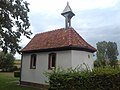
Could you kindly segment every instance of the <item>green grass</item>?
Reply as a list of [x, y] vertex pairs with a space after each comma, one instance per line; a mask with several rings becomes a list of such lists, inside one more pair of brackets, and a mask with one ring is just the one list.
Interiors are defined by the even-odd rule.
[[23, 87], [19, 85], [18, 86], [19, 82], [19, 78], [15, 78], [13, 74], [14, 73], [4, 73], [0, 72], [0, 90], [39, 90], [37, 89], [27, 87]]

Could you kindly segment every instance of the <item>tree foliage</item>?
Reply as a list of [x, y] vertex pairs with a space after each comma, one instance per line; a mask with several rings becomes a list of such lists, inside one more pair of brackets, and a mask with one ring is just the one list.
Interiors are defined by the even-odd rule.
[[30, 30], [28, 30], [30, 25], [28, 15], [29, 10], [28, 5], [29, 4], [25, 1], [21, 0], [0, 0], [0, 46], [6, 54], [9, 51], [14, 54], [15, 54], [17, 50], [18, 53], [21, 47], [19, 45], [21, 35], [28, 37], [26, 38], [30, 38], [29, 36], [32, 34]]
[[95, 66], [104, 66], [109, 65], [113, 67], [115, 67], [117, 64], [117, 57], [119, 54], [117, 48], [117, 44], [114, 42], [112, 42], [108, 41], [110, 42], [103, 41], [102, 42], [98, 42], [97, 45], [97, 59], [94, 63]]
[[14, 65], [14, 61], [15, 59], [13, 55], [9, 53], [0, 52], [0, 67], [2, 70], [3, 71], [11, 71], [12, 70]]

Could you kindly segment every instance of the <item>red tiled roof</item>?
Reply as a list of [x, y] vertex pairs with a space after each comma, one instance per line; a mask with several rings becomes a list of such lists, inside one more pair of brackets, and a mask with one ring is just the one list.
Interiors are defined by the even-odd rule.
[[73, 47], [77, 49], [82, 50], [93, 52], [97, 51], [96, 50], [95, 48], [90, 45], [72, 28], [68, 28], [66, 31], [64, 28], [62, 28], [60, 29], [55, 30], [42, 33], [38, 34], [35, 35], [32, 39], [21, 51], [21, 52], [25, 52], [38, 51], [43, 50], [41, 51], [47, 50], [58, 49], [59, 47], [59, 50], [66, 47], [70, 49], [69, 47]]

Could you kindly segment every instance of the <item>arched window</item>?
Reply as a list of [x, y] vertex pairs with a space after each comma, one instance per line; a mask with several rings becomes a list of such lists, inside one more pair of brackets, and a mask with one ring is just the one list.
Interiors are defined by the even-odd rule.
[[49, 54], [48, 63], [48, 69], [50, 69], [51, 71], [51, 69], [56, 67], [56, 53], [51, 53]]
[[90, 55], [88, 55], [88, 58], [90, 58]]
[[30, 65], [30, 69], [36, 69], [36, 54], [32, 54], [31, 57]]

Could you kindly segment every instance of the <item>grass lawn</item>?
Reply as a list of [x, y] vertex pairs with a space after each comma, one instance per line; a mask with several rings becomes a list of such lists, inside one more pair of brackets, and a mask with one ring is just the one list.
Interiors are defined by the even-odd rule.
[[24, 87], [17, 85], [19, 82], [19, 78], [14, 78], [13, 73], [4, 73], [0, 72], [0, 90], [39, 90], [37, 89], [32, 88]]

